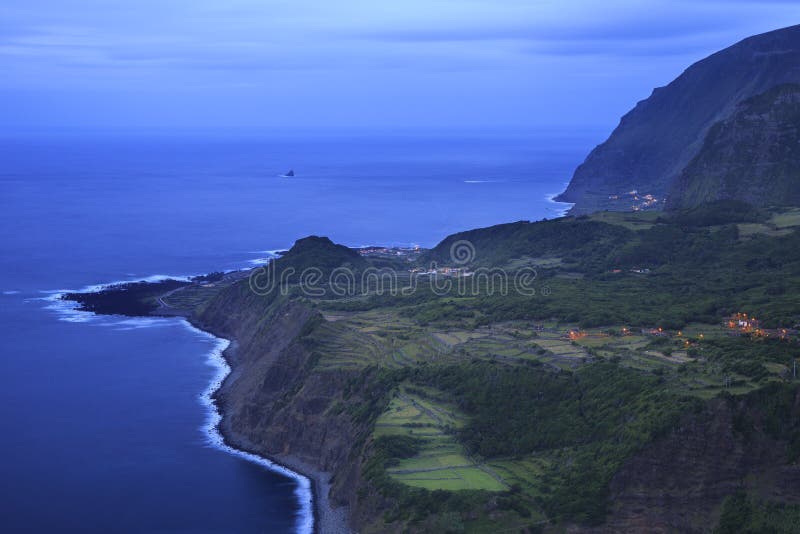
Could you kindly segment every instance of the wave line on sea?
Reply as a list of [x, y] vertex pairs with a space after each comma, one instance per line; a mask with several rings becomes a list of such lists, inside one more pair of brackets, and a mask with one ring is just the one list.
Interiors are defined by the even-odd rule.
[[[561, 193], [553, 193], [545, 195], [546, 200], [553, 204], [559, 205], [559, 208], [550, 208], [558, 213], [558, 217], [563, 217], [567, 215], [569, 211], [574, 205], [574, 203], [560, 202], [554, 199]], [[560, 207], [565, 206], [567, 207]]]
[[[206, 421], [202, 429], [209, 445], [218, 450], [256, 464], [269, 470], [283, 475], [295, 481], [295, 496], [300, 506], [296, 529], [299, 534], [312, 534], [314, 530], [313, 497], [310, 479], [268, 459], [255, 454], [237, 449], [227, 444], [218, 429], [222, 418], [213, 397], [231, 371], [230, 367], [225, 360], [223, 354], [230, 344], [229, 340], [217, 337], [192, 325], [188, 320], [181, 318], [180, 323], [194, 333], [215, 341], [215, 346], [207, 356], [207, 364], [217, 370], [207, 388], [199, 395], [199, 401], [206, 409]], [[100, 316], [93, 312], [79, 309], [77, 302], [62, 300], [63, 294], [75, 292], [99, 292], [115, 285], [140, 281], [157, 282], [168, 279], [191, 280], [192, 276], [178, 276], [155, 275], [128, 281], [121, 281], [87, 286], [77, 291], [65, 289], [39, 291], [45, 296], [25, 300], [46, 302], [45, 308], [55, 313], [61, 321], [77, 323], [90, 323], [106, 326], [114, 326], [121, 330], [174, 324], [176, 318], [162, 317], [142, 317]]]
[[297, 520], [297, 532], [301, 534], [312, 534], [314, 530], [313, 495], [310, 479], [266, 458], [233, 447], [226, 443], [219, 429], [222, 417], [213, 397], [232, 370], [223, 356], [225, 350], [230, 346], [230, 341], [226, 339], [217, 337], [210, 333], [196, 327], [184, 319], [182, 323], [190, 330], [215, 341], [215, 346], [207, 355], [207, 364], [216, 369], [216, 373], [206, 390], [200, 395], [200, 401], [207, 409], [206, 421], [202, 429], [207, 438], [209, 445], [216, 449], [251, 462], [292, 479], [296, 482], [295, 495], [301, 507]]

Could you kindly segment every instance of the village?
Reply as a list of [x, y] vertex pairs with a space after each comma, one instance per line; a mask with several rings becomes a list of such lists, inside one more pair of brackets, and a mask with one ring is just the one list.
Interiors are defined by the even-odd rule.
[[[390, 259], [403, 259], [411, 262], [418, 258], [424, 251], [419, 245], [411, 247], [366, 247], [358, 249], [359, 254], [364, 257]], [[462, 267], [438, 267], [432, 266], [427, 268], [419, 267], [415, 267], [406, 271], [413, 276], [437, 276], [460, 277], [469, 277], [474, 275], [474, 272]]]
[[401, 258], [413, 260], [424, 250], [418, 245], [410, 247], [382, 247], [376, 246], [364, 247], [357, 249], [358, 253], [362, 256], [366, 257], [389, 258]]
[[663, 203], [664, 199], [660, 200], [653, 194], [641, 194], [635, 189], [634, 189], [625, 193], [608, 195], [608, 200], [622, 203], [623, 202], [630, 203], [630, 209], [633, 211], [644, 211], [649, 209], [653, 209], [658, 207], [659, 202]]
[[469, 277], [474, 275], [474, 272], [468, 270], [468, 269], [456, 267], [440, 267], [436, 268], [414, 268], [408, 271], [412, 275], [439, 276], [462, 277]]
[[[738, 312], [729, 317], [721, 326], [713, 330], [717, 333], [723, 332], [729, 336], [735, 336], [761, 338], [773, 338], [800, 342], [800, 325], [795, 325], [795, 328], [764, 328], [758, 319], [743, 312]], [[705, 339], [705, 334], [701, 332], [693, 332], [687, 335], [683, 330], [670, 331], [660, 327], [632, 329], [624, 327], [617, 331], [613, 329], [604, 331], [585, 331], [577, 329], [571, 329], [563, 334], [563, 338], [573, 341], [589, 338], [600, 338], [616, 336], [623, 337], [637, 335], [653, 337], [682, 339], [686, 347], [691, 346], [698, 341]]]

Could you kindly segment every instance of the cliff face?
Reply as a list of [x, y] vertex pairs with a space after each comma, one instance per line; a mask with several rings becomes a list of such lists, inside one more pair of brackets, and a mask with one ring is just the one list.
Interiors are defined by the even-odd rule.
[[682, 75], [665, 87], [656, 89], [649, 98], [638, 103], [635, 108], [625, 115], [607, 141], [595, 148], [577, 169], [567, 189], [557, 200], [575, 203], [574, 212], [579, 213], [607, 209], [630, 209], [630, 205], [621, 206], [609, 201], [609, 195], [615, 195], [636, 189], [642, 194], [651, 194], [661, 199], [665, 196], [680, 173], [698, 152], [710, 127], [733, 113], [739, 103], [783, 83], [800, 82], [800, 25], [748, 38], [689, 67]]
[[667, 205], [668, 209], [690, 208], [704, 202], [731, 199], [744, 201], [754, 205], [800, 205], [800, 85], [789, 84], [780, 86], [742, 103], [732, 117], [716, 124], [709, 133], [699, 153], [681, 174], [670, 193]]
[[[199, 318], [208, 329], [238, 341], [238, 347], [231, 356], [234, 370], [217, 396], [224, 414], [223, 432], [232, 445], [275, 459], [316, 478], [318, 491], [335, 506], [347, 506], [350, 525], [363, 532], [400, 532], [403, 524], [382, 524], [382, 514], [388, 505], [365, 477], [363, 470], [369, 423], [360, 421], [351, 408], [369, 406], [381, 411], [381, 385], [373, 371], [326, 370], [316, 365], [316, 353], [307, 340], [325, 319], [303, 302], [259, 297], [250, 291], [245, 281], [224, 291], [203, 311]], [[627, 460], [610, 482], [612, 509], [603, 527], [591, 528], [574, 526], [568, 531], [601, 533], [622, 532], [708, 532], [716, 525], [723, 500], [741, 488], [770, 502], [800, 503], [800, 469], [796, 457], [800, 452], [800, 389], [776, 384], [745, 396], [711, 400], [700, 413], [686, 414], [675, 430], [653, 442]], [[338, 532], [328, 527], [322, 532]]]
[[[362, 391], [351, 385], [359, 373], [344, 371], [325, 371], [315, 368], [316, 355], [304, 340], [304, 336], [323, 320], [319, 314], [305, 304], [280, 297], [272, 299], [255, 295], [244, 281], [222, 292], [199, 315], [198, 320], [207, 330], [236, 341], [235, 351], [226, 354], [234, 369], [216, 395], [224, 416], [221, 431], [232, 445], [276, 460], [315, 479], [316, 490], [324, 505], [349, 506], [352, 522], [365, 514], [356, 507], [356, 483], [359, 478], [361, 445], [365, 431], [348, 413], [334, 409], [346, 400], [342, 397], [347, 393], [349, 402], [357, 402]], [[345, 531], [340, 515], [336, 531]]]
[[[661, 366], [650, 374], [623, 367], [623, 362], [642, 362], [627, 343], [612, 356], [617, 360], [576, 363], [576, 357], [561, 360], [572, 369], [553, 374], [543, 366], [559, 360], [545, 347], [564, 342], [564, 332], [548, 337], [549, 329], [525, 329], [531, 317], [491, 311], [510, 296], [478, 304], [490, 322], [487, 329], [470, 323], [431, 322], [430, 309], [452, 317], [464, 310], [397, 301], [361, 311], [348, 299], [335, 306], [329, 299], [313, 299], [294, 285], [289, 296], [256, 294], [245, 279], [221, 289], [193, 318], [205, 328], [238, 343], [226, 356], [234, 369], [217, 396], [224, 417], [221, 430], [231, 445], [274, 459], [316, 480], [317, 502], [347, 506], [349, 524], [360, 532], [439, 532], [454, 522], [468, 531], [536, 531], [547, 517], [559, 522], [552, 530], [561, 530], [566, 521], [585, 521], [569, 530], [596, 532], [707, 532], [716, 525], [723, 500], [740, 489], [768, 503], [800, 503], [800, 398], [797, 383], [785, 383], [796, 343], [723, 337], [698, 343], [696, 361], [674, 370]], [[500, 252], [573, 253], [572, 258], [590, 258], [580, 273], [604, 273], [610, 243], [660, 248], [686, 229], [700, 234], [697, 246], [669, 253], [675, 282], [662, 278], [658, 283], [679, 287], [721, 264], [737, 273], [754, 258], [770, 257], [780, 264], [781, 273], [797, 273], [790, 237], [740, 241], [721, 232], [693, 231], [730, 220], [737, 204], [694, 209], [695, 222], [685, 213], [670, 231], [635, 232], [587, 217], [533, 224], [519, 223], [469, 233], [478, 253], [502, 264], [513, 258]], [[428, 492], [392, 476], [438, 471], [453, 468], [464, 481], [475, 466], [506, 487], [438, 489]], [[575, 295], [578, 308], [544, 312], [551, 316], [592, 317], [591, 301], [601, 301], [603, 321], [617, 311], [607, 295], [616, 295], [623, 307], [639, 297], [624, 297], [647, 276], [617, 286], [595, 277], [591, 284], [606, 284], [602, 293]], [[723, 373], [749, 363], [736, 398], [710, 383]], [[737, 285], [701, 278], [691, 298], [737, 287], [764, 288], [748, 279]], [[786, 303], [787, 317], [796, 318], [795, 301], [764, 291], [771, 299]], [[312, 246], [323, 253], [334, 251], [327, 241], [300, 241], [299, 247]], [[652, 221], [653, 217], [604, 214], [603, 220]], [[723, 395], [705, 403], [687, 402], [686, 395]], [[665, 297], [658, 314], [685, 304]], [[718, 255], [732, 246], [732, 254], [698, 260], [701, 248]], [[454, 238], [449, 238], [431, 253], [446, 256]], [[401, 403], [408, 395], [420, 395], [421, 405]], [[421, 480], [457, 480], [437, 473]], [[342, 532], [321, 520], [322, 532]], [[498, 350], [522, 348], [518, 358]], [[470, 450], [489, 462], [479, 465]], [[585, 358], [579, 342], [569, 344]], [[668, 229], [673, 217], [660, 217]], [[615, 339], [603, 347], [614, 352]], [[444, 335], [453, 345], [443, 347]]]
[[[708, 532], [717, 524], [719, 511], [724, 498], [742, 489], [769, 501], [796, 504], [800, 501], [800, 467], [792, 457], [791, 449], [796, 446], [796, 422], [800, 416], [800, 394], [796, 388], [777, 393], [773, 391], [734, 399], [716, 399], [710, 402], [702, 413], [685, 417], [681, 425], [671, 433], [647, 447], [628, 461], [614, 477], [611, 484], [613, 508], [605, 526], [592, 532], [646, 531], [651, 532]], [[774, 403], [775, 398], [783, 396], [783, 403]]]

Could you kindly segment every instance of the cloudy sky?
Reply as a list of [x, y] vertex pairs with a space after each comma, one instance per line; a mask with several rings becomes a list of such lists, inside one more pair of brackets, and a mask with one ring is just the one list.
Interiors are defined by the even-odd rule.
[[794, 1], [580, 0], [2, 0], [0, 14], [0, 129], [83, 128], [288, 128], [360, 128], [545, 127], [553, 124], [611, 126], [637, 101], [648, 96], [653, 87], [666, 84], [692, 62], [748, 36], [800, 22], [800, 3]]

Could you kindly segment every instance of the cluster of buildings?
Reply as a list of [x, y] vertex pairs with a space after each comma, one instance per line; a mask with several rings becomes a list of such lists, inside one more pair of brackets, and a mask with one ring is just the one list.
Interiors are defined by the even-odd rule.
[[760, 321], [755, 317], [740, 312], [731, 316], [726, 323], [726, 327], [734, 334], [741, 335], [748, 335], [756, 337], [773, 337], [781, 339], [785, 339], [798, 335], [798, 330], [794, 329], [784, 328], [767, 329], [762, 327]]
[[373, 256], [390, 256], [405, 257], [421, 253], [421, 249], [418, 245], [413, 247], [366, 247], [358, 249], [359, 254], [366, 257]]
[[[642, 274], [649, 274], [651, 269], [647, 268], [641, 268], [635, 267], [637, 268], [631, 268], [629, 271], [633, 273]], [[623, 271], [620, 269], [613, 269], [611, 272], [614, 274], [621, 274]]]
[[630, 202], [632, 211], [640, 211], [650, 209], [655, 207], [661, 201], [652, 194], [641, 194], [635, 189], [625, 193], [609, 195], [608, 200]]
[[755, 317], [751, 317], [746, 313], [736, 313], [728, 320], [727, 325], [728, 329], [736, 330], [742, 333], [753, 333], [761, 330], [759, 321]]
[[474, 273], [464, 268], [450, 267], [442, 267], [433, 269], [415, 268], [408, 271], [413, 275], [424, 275], [435, 276], [439, 275], [443, 276], [464, 277], [472, 276]]
[[587, 333], [582, 331], [570, 330], [567, 337], [572, 341], [576, 341], [583, 338], [587, 337]]
[[[660, 327], [656, 328], [641, 328], [641, 334], [643, 335], [656, 336], [660, 337], [669, 335]], [[683, 334], [679, 332], [679, 336]]]

